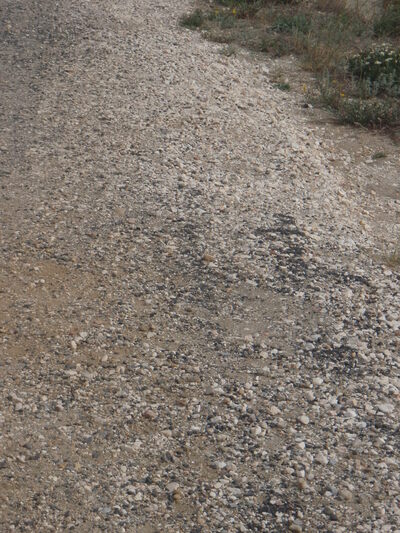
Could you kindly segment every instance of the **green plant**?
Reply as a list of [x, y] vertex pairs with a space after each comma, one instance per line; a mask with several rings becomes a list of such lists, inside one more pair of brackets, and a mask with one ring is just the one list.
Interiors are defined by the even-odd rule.
[[267, 34], [262, 37], [259, 46], [259, 51], [271, 54], [274, 56], [279, 57], [286, 55], [292, 51], [292, 48], [289, 42], [285, 39], [281, 39], [271, 35]]
[[316, 7], [324, 12], [330, 12], [341, 15], [345, 10], [346, 8], [346, 4], [345, 0], [316, 0]]
[[385, 152], [377, 152], [372, 155], [372, 160], [378, 160], [384, 158], [388, 157], [387, 156]]
[[303, 63], [307, 69], [320, 74], [330, 73], [334, 74], [336, 72], [341, 70], [341, 67], [343, 52], [341, 45], [337, 45], [333, 43], [328, 43], [312, 35], [311, 35], [301, 41], [299, 39], [297, 44], [302, 46]]
[[236, 49], [235, 47], [231, 45], [227, 45], [220, 50], [221, 55], [228, 57], [234, 56], [236, 53]]
[[336, 110], [338, 109], [341, 96], [340, 95], [340, 90], [336, 86], [332, 84], [332, 80], [328, 75], [319, 79], [317, 89], [318, 87], [318, 95], [317, 102], [328, 109], [332, 110]]
[[273, 30], [282, 33], [293, 33], [297, 32], [305, 34], [309, 32], [311, 27], [311, 19], [306, 15], [302, 13], [292, 15], [281, 15], [277, 17], [272, 27]]
[[290, 91], [291, 89], [291, 88], [290, 84], [285, 82], [281, 82], [276, 84], [276, 88], [277, 88], [282, 91]]
[[199, 8], [192, 13], [188, 15], [181, 17], [180, 22], [182, 26], [188, 28], [192, 29], [201, 27], [203, 25], [205, 18], [203, 13]]
[[398, 91], [400, 82], [400, 49], [396, 49], [389, 45], [386, 44], [365, 50], [348, 59], [348, 70], [350, 74], [357, 77], [361, 80], [367, 80], [371, 85], [375, 93], [384, 92], [395, 96]]
[[384, 11], [381, 16], [374, 25], [374, 31], [377, 36], [383, 36], [396, 37], [400, 36], [400, 1], [397, 0], [391, 3]]
[[221, 29], [228, 29], [232, 28], [235, 24], [235, 18], [231, 13], [225, 14], [224, 13], [219, 15], [216, 19]]
[[394, 99], [378, 99], [376, 98], [365, 100], [357, 98], [342, 98], [338, 104], [338, 113], [339, 117], [343, 122], [368, 127], [376, 127], [381, 128], [387, 126], [393, 126], [397, 124], [400, 118], [400, 106], [398, 101]]

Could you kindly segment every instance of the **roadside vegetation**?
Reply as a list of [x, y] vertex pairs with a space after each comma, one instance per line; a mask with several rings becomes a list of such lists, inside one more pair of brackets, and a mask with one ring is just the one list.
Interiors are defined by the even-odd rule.
[[[209, 39], [226, 44], [230, 47], [238, 45], [274, 56], [296, 55], [301, 59], [304, 69], [312, 72], [316, 81], [314, 87], [307, 87], [306, 92], [313, 101], [335, 113], [340, 121], [366, 127], [383, 128], [393, 128], [400, 125], [400, 0], [387, 0], [383, 11], [373, 19], [365, 19], [357, 12], [347, 10], [342, 0], [211, 0], [206, 4], [199, 3], [195, 12], [182, 17], [181, 24], [186, 27], [201, 30]], [[276, 85], [282, 90], [291, 90], [287, 82]]]

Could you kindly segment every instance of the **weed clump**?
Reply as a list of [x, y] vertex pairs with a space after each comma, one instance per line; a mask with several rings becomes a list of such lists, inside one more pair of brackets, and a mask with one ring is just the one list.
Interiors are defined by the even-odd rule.
[[343, 122], [368, 127], [383, 127], [389, 124], [394, 124], [398, 122], [400, 118], [400, 107], [398, 101], [391, 99], [384, 99], [382, 100], [375, 98], [364, 100], [357, 98], [350, 98], [339, 101], [338, 110], [339, 117]]
[[374, 23], [374, 31], [377, 36], [400, 37], [400, 0], [395, 0], [387, 7], [378, 20]]
[[272, 26], [272, 30], [283, 33], [292, 33], [297, 32], [305, 34], [309, 32], [311, 27], [311, 21], [309, 17], [302, 13], [294, 15], [284, 15], [277, 17], [277, 18]]
[[362, 80], [369, 82], [377, 94], [384, 92], [389, 94], [393, 94], [399, 92], [400, 80], [400, 49], [395, 49], [389, 45], [385, 44], [374, 48], [365, 50], [351, 57], [348, 62], [348, 69], [351, 74]]
[[284, 91], [290, 91], [291, 89], [291, 87], [289, 83], [285, 82], [279, 82], [281, 83], [277, 83], [276, 86], [279, 90]]
[[203, 13], [199, 8], [192, 13], [181, 17], [180, 22], [182, 26], [190, 29], [194, 29], [199, 28], [203, 25], [205, 18]]

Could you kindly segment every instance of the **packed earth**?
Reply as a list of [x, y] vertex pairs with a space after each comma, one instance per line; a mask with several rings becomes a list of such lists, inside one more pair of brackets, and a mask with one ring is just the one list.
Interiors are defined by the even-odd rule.
[[385, 260], [399, 245], [400, 215], [399, 149], [394, 148], [387, 158], [375, 161], [360, 145], [357, 161], [308, 115], [300, 97], [280, 92], [269, 79], [273, 61], [243, 50], [229, 57], [199, 34], [179, 27], [179, 17], [195, 8], [190, 0], [1, 0], [0, 265], [0, 530], [4, 532], [92, 532], [173, 533], [400, 532], [400, 273]]

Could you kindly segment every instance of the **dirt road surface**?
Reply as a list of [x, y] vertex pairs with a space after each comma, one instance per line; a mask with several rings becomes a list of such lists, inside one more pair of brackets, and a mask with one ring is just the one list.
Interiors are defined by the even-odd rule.
[[[269, 79], [269, 62], [243, 51], [230, 58], [220, 53], [220, 47], [179, 26], [178, 17], [194, 7], [187, 0], [95, 0], [89, 1], [1, 0], [0, 275], [0, 531], [41, 532], [49, 531], [161, 533], [268, 532], [400, 532], [399, 485], [400, 318], [399, 273], [382, 259], [396, 246], [399, 230], [398, 159], [352, 165], [344, 146], [340, 150], [310, 122], [294, 97], [277, 91]], [[372, 187], [367, 170], [375, 165], [388, 185]]]

